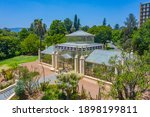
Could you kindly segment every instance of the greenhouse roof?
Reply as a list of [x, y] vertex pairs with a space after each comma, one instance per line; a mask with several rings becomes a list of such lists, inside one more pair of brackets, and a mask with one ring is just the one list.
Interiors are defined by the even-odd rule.
[[110, 65], [109, 62], [110, 58], [116, 56], [121, 57], [121, 51], [107, 50], [94, 50], [86, 59], [85, 61], [88, 62], [97, 64], [101, 64]]
[[65, 36], [69, 37], [93, 37], [95, 36], [91, 34], [83, 31], [81, 30], [74, 32]]
[[55, 51], [55, 46], [51, 46], [49, 47], [40, 53], [45, 54], [53, 54]]
[[60, 55], [64, 58], [67, 59], [71, 59], [72, 57], [72, 56], [68, 54], [67, 54]]
[[98, 46], [102, 46], [102, 44], [96, 43], [83, 43], [73, 42], [75, 43], [71, 42], [73, 43], [69, 42], [71, 43], [66, 43], [58, 44], [57, 46], [70, 47], [79, 47], [77, 48], [87, 47]]

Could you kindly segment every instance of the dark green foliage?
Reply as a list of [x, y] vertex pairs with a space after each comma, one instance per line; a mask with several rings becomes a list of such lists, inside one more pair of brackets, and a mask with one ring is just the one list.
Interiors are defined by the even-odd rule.
[[119, 30], [120, 28], [119, 24], [116, 24], [114, 27], [115, 30]]
[[68, 18], [67, 17], [64, 21], [64, 24], [67, 31], [67, 33], [71, 33], [71, 30], [73, 22]]
[[47, 33], [51, 36], [55, 36], [53, 35], [60, 34], [65, 35], [66, 31], [66, 30], [65, 26], [63, 22], [60, 21], [62, 20], [54, 20], [50, 26], [49, 32]]
[[74, 20], [74, 27], [77, 32], [78, 29], [78, 18], [76, 14], [75, 13]]
[[20, 41], [21, 41], [28, 37], [29, 33], [27, 29], [25, 28], [23, 28], [18, 34]]
[[44, 42], [47, 46], [49, 46], [57, 44], [66, 42], [65, 33], [66, 35], [66, 28], [67, 28], [67, 26], [69, 31], [69, 27], [70, 23], [69, 25], [70, 20], [68, 19], [65, 20], [66, 27], [65, 27], [64, 23], [62, 22], [60, 21], [62, 20], [54, 20], [50, 26], [50, 28], [47, 35], [46, 36]]
[[82, 29], [81, 30], [85, 31], [86, 33], [90, 27], [88, 26], [84, 26], [80, 28]]
[[0, 29], [0, 36], [4, 36], [17, 37], [17, 33], [16, 32], [12, 32], [7, 28], [3, 28], [5, 29]]
[[0, 36], [0, 60], [2, 60], [8, 58], [13, 57], [17, 54], [18, 55], [17, 51], [18, 52], [20, 53], [20, 43], [18, 38], [11, 36]]
[[75, 31], [79, 30], [80, 26], [80, 20], [76, 14], [75, 13], [74, 21], [74, 25]]
[[25, 89], [24, 82], [22, 81], [18, 81], [15, 89], [15, 94], [18, 96], [20, 100], [27, 99], [27, 95], [25, 93]]
[[138, 24], [137, 20], [133, 14], [131, 12], [128, 17], [127, 17], [125, 22], [124, 22], [126, 27], [128, 28], [129, 32], [130, 32], [137, 28]]
[[123, 49], [127, 51], [127, 52], [131, 52], [133, 48], [132, 48], [131, 44], [132, 45], [131, 41], [132, 43], [132, 36], [135, 30], [136, 32], [138, 23], [134, 15], [133, 14], [129, 14], [128, 18], [127, 16], [125, 23], [124, 21], [126, 27], [122, 30], [123, 32], [123, 33], [120, 43]]
[[43, 39], [43, 37], [46, 32], [46, 23], [45, 25], [42, 21], [42, 19], [35, 19], [33, 23], [31, 25], [29, 31], [33, 32], [41, 38], [39, 39]]
[[77, 30], [79, 30], [81, 25], [80, 23], [80, 19], [78, 19], [77, 25], [78, 23], [77, 27], [78, 25]]
[[122, 37], [122, 31], [120, 30], [112, 30], [112, 42], [116, 44], [119, 44]]
[[38, 49], [40, 45], [39, 38], [38, 36], [34, 34], [31, 34], [25, 39], [24, 40], [21, 44], [22, 53], [25, 54], [32, 55], [36, 55], [38, 53]]
[[40, 90], [42, 91], [46, 91], [49, 87], [49, 85], [50, 87], [49, 82], [42, 82], [44, 83], [40, 83]]
[[66, 41], [66, 37], [62, 34], [54, 34], [53, 36], [49, 35], [51, 36], [46, 36], [45, 41], [46, 45], [50, 46], [53, 45], [61, 43], [65, 43]]
[[109, 41], [111, 41], [112, 35], [112, 29], [110, 27], [106, 26], [94, 26], [87, 31], [90, 33], [95, 34], [95, 42], [98, 43], [103, 43], [104, 45]]
[[138, 31], [134, 32], [132, 41], [133, 49], [133, 50], [138, 52], [138, 54], [143, 55], [144, 53], [144, 51], [150, 51], [150, 20], [147, 20], [139, 29]]
[[106, 20], [106, 18], [104, 18], [103, 23], [102, 25], [105, 26], [107, 25]]
[[42, 99], [45, 100], [54, 100], [63, 99], [62, 94], [59, 89], [57, 85], [47, 85], [47, 88], [45, 90], [44, 95]]

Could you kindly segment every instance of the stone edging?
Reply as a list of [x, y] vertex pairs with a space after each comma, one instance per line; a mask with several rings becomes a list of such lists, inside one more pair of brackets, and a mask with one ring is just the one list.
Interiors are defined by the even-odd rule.
[[17, 84], [15, 83], [11, 85], [1, 90], [0, 89], [0, 93], [2, 93], [11, 88], [15, 86]]
[[42, 62], [41, 62], [38, 64], [42, 66], [43, 64], [45, 68], [46, 67], [50, 69], [51, 71], [55, 71], [54, 67], [53, 69], [52, 66], [52, 65]]
[[15, 97], [15, 93], [14, 93], [6, 100], [10, 100], [14, 95]]
[[97, 81], [110, 85], [112, 85], [112, 83], [104, 80], [99, 80], [101, 79], [95, 78], [90, 76], [84, 75], [84, 77], [89, 79]]

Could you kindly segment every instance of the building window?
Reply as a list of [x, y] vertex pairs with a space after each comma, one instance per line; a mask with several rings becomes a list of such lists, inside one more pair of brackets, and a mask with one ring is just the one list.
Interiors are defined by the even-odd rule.
[[147, 8], [147, 11], [149, 11], [149, 8]]
[[149, 15], [149, 12], [147, 12], [147, 15]]
[[146, 20], [143, 20], [143, 24], [145, 21]]

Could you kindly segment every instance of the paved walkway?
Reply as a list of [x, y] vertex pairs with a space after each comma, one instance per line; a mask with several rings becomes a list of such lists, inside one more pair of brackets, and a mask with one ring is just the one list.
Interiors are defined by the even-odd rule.
[[[40, 62], [35, 61], [37, 62], [33, 62], [22, 64], [22, 65], [27, 67], [30, 71], [38, 71], [40, 74], [40, 79], [39, 81], [40, 83], [45, 81], [49, 81], [53, 84], [55, 83], [56, 79], [56, 73], [51, 71], [48, 67], [42, 66], [38, 63]], [[82, 88], [83, 85], [84, 89], [86, 89], [87, 94], [89, 94], [89, 91], [90, 93], [93, 99], [94, 98], [95, 100], [96, 96], [97, 94], [98, 96], [99, 88], [99, 84], [97, 83], [98, 82], [90, 79], [84, 78], [80, 80], [79, 85], [79, 92], [81, 92]], [[14, 88], [10, 89], [8, 89], [10, 90], [2, 94], [0, 94], [0, 99], [8, 99], [11, 95], [12, 94], [14, 93]], [[45, 80], [44, 78], [45, 75]]]
[[8, 88], [6, 89], [8, 90], [3, 90], [5, 91], [0, 92], [0, 100], [7, 100], [14, 92], [15, 85], [12, 86]]

